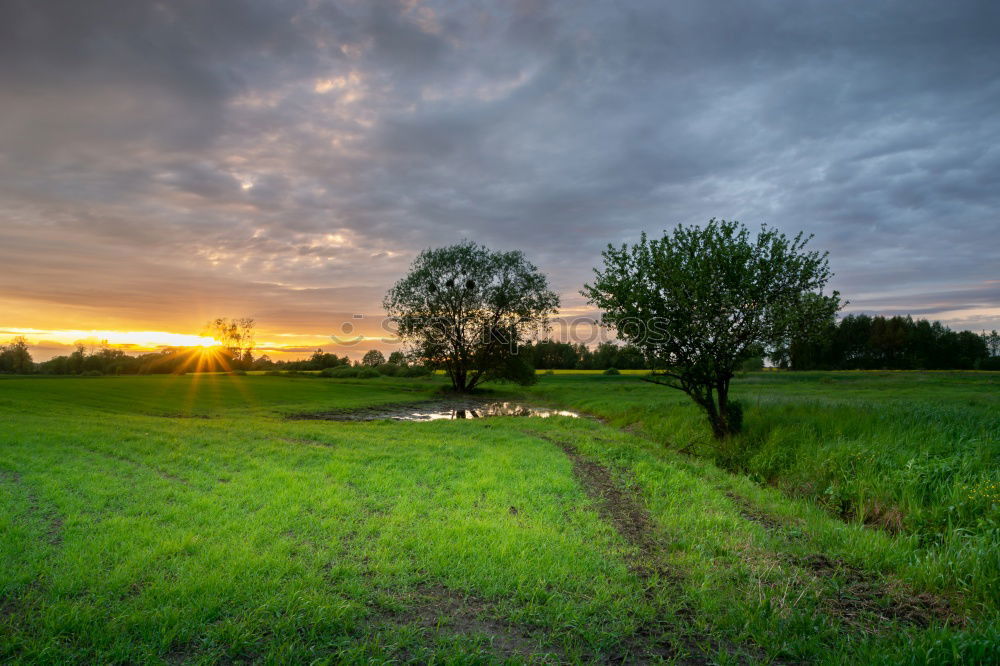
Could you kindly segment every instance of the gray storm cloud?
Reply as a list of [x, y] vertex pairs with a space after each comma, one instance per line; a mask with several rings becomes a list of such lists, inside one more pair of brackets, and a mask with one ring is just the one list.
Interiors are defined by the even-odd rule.
[[987, 2], [749, 2], [725, 5], [699, 2], [235, 2], [43, 2], [6, 0], [0, 11], [0, 324], [54, 328], [56, 312], [78, 327], [196, 325], [213, 314], [251, 314], [272, 331], [322, 332], [343, 312], [378, 312], [381, 295], [421, 248], [469, 238], [502, 248], [520, 247], [551, 276], [570, 310], [585, 309], [578, 291], [605, 245], [716, 216], [815, 234], [815, 246], [830, 251], [836, 284], [857, 310], [913, 313], [972, 329], [1000, 326], [998, 225], [1000, 156], [1000, 6]]

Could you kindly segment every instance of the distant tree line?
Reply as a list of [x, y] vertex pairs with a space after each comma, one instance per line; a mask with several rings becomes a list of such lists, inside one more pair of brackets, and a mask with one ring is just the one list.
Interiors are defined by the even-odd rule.
[[604, 370], [611, 368], [622, 369], [644, 369], [648, 367], [646, 360], [640, 348], [631, 344], [619, 345], [612, 342], [602, 342], [592, 349], [582, 343], [575, 344], [546, 339], [522, 344], [517, 354], [534, 368], [542, 370], [553, 369]]
[[178, 347], [170, 347], [154, 352], [136, 355], [130, 355], [121, 350], [104, 346], [89, 352], [84, 345], [77, 345], [75, 351], [68, 355], [57, 356], [36, 365], [37, 372], [44, 374], [63, 375], [121, 375], [144, 374], [177, 374], [197, 369], [205, 371], [219, 371], [231, 369], [233, 365], [233, 359], [224, 352], [217, 352], [202, 359], [202, 348]]
[[908, 369], [944, 370], [949, 369], [967, 369], [1000, 370], [1000, 335], [995, 331], [979, 334], [968, 331], [953, 331], [939, 322], [900, 316], [888, 317], [860, 314], [847, 316], [838, 321], [830, 321], [819, 334], [809, 341], [793, 341], [777, 351], [772, 358], [775, 366], [795, 370]]
[[[780, 368], [794, 370], [914, 369], [940, 370], [961, 369], [1000, 370], [1000, 334], [996, 330], [979, 334], [967, 331], [953, 331], [939, 322], [896, 316], [849, 315], [840, 320], [827, 324], [818, 338], [811, 342], [794, 341], [778, 349], [771, 357], [772, 363]], [[200, 348], [174, 347], [134, 356], [105, 345], [91, 351], [81, 344], [70, 354], [57, 356], [45, 362], [33, 363], [25, 338], [20, 336], [0, 346], [0, 373], [68, 375], [177, 374], [194, 370], [225, 371], [236, 369], [272, 371], [320, 371], [341, 368], [374, 368], [384, 375], [395, 375], [402, 369], [422, 367], [418, 359], [408, 357], [401, 351], [394, 351], [387, 358], [379, 350], [369, 350], [360, 362], [318, 349], [309, 358], [291, 361], [273, 360], [265, 354], [255, 358], [244, 350], [240, 361], [226, 348], [200, 358], [203, 353]], [[518, 356], [525, 364], [539, 370], [558, 369], [597, 370], [649, 369], [649, 364], [638, 345], [603, 342], [593, 348], [583, 345], [544, 339], [522, 343], [518, 349]], [[755, 347], [741, 365], [743, 371], [763, 368], [763, 349]]]

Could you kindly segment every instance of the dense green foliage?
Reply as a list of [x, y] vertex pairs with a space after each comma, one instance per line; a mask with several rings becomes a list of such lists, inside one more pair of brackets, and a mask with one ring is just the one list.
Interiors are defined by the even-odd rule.
[[[779, 350], [774, 359], [781, 366], [797, 370], [838, 369], [978, 369], [991, 358], [990, 334], [978, 335], [969, 331], [954, 332], [940, 323], [897, 316], [890, 318], [860, 314], [846, 316], [838, 322], [829, 321], [820, 334], [807, 339], [793, 339], [791, 344]], [[1000, 357], [1000, 349], [996, 349], [991, 355]]]
[[[743, 457], [718, 462], [751, 471], [780, 491], [675, 450], [720, 455], [691, 402], [663, 403], [662, 390], [629, 375], [595, 375], [545, 375], [534, 389], [498, 388], [497, 398], [527, 395], [604, 415], [609, 420], [496, 418], [479, 421], [342, 423], [284, 418], [291, 413], [429, 399], [442, 385], [441, 378], [337, 380], [299, 376], [180, 376], [0, 379], [0, 662], [344, 662], [653, 661], [877, 663], [996, 662], [998, 655], [997, 533], [975, 523], [996, 521], [997, 507], [986, 500], [998, 468], [995, 375], [758, 374], [736, 381], [733, 392], [748, 406], [745, 437], [761, 440]], [[881, 492], [906, 512], [923, 506], [925, 526], [905, 520], [899, 534], [840, 519], [834, 504], [792, 499], [795, 477], [830, 475], [839, 494]], [[649, 516], [640, 545], [608, 517], [605, 501], [587, 489], [580, 462], [563, 453], [562, 445], [608, 470]], [[931, 594], [952, 609], [916, 625], [870, 602], [873, 585], [916, 602]], [[961, 507], [962, 525], [940, 522], [964, 485], [971, 486]], [[859, 452], [875, 459], [849, 463]], [[814, 455], [799, 468], [796, 456]]]
[[730, 408], [728, 395], [731, 380], [753, 348], [775, 349], [793, 335], [806, 340], [818, 324], [833, 318], [841, 304], [837, 293], [827, 297], [821, 293], [831, 275], [825, 254], [804, 249], [809, 239], [799, 235], [791, 239], [776, 230], [762, 227], [755, 237], [739, 222], [712, 219], [703, 227], [679, 225], [659, 239], [650, 240], [644, 233], [637, 245], [609, 246], [603, 253], [604, 266], [596, 269], [593, 283], [585, 286], [582, 293], [603, 312], [602, 321], [616, 331], [619, 337], [640, 347], [666, 385], [684, 392], [705, 411], [716, 439], [722, 439], [739, 431], [739, 408]]
[[382, 352], [376, 349], [372, 349], [365, 353], [360, 364], [369, 367], [375, 367], [381, 365], [386, 364], [386, 360]]
[[414, 261], [409, 272], [388, 291], [383, 304], [400, 337], [412, 345], [421, 362], [445, 369], [455, 391], [472, 391], [480, 382], [499, 379], [514, 380], [533, 376], [516, 356], [517, 348], [530, 334], [546, 327], [549, 316], [555, 313], [559, 304], [558, 296], [549, 289], [547, 279], [520, 251], [498, 252], [472, 242], [464, 242], [451, 246], [423, 251]]
[[34, 371], [34, 365], [28, 347], [26, 340], [23, 336], [17, 336], [5, 345], [0, 345], [0, 373], [29, 374]]

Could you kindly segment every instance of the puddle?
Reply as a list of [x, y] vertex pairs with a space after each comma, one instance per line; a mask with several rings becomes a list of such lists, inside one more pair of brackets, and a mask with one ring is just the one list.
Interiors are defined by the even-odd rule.
[[403, 404], [375, 406], [360, 409], [301, 414], [291, 417], [298, 419], [311, 419], [341, 421], [373, 421], [377, 420], [418, 421], [474, 419], [503, 416], [530, 417], [546, 418], [556, 416], [579, 418], [581, 414], [571, 411], [540, 407], [517, 402], [462, 400], [442, 400]]

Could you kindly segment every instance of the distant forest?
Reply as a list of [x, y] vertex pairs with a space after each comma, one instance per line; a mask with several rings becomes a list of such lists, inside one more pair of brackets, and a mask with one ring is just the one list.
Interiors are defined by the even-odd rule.
[[776, 366], [796, 370], [903, 369], [963, 369], [1000, 370], [1000, 335], [995, 331], [978, 334], [968, 331], [955, 332], [938, 322], [899, 316], [889, 317], [862, 315], [846, 316], [838, 322], [831, 322], [815, 342], [807, 343], [793, 342], [773, 359]]
[[[996, 331], [978, 334], [967, 331], [953, 331], [939, 322], [900, 317], [850, 315], [827, 326], [817, 340], [807, 343], [793, 341], [768, 359], [776, 367], [793, 370], [909, 369], [914, 370], [1000, 370], [1000, 334]], [[401, 352], [393, 352], [387, 364], [379, 353], [374, 360], [356, 361], [317, 349], [309, 358], [292, 361], [273, 361], [266, 355], [237, 362], [223, 350], [207, 354], [199, 348], [169, 348], [156, 352], [132, 356], [121, 350], [105, 347], [89, 351], [81, 345], [72, 353], [34, 364], [23, 337], [0, 347], [0, 373], [70, 375], [139, 374], [174, 374], [198, 370], [219, 371], [234, 369], [253, 370], [304, 371], [366, 365], [408, 365]], [[635, 346], [603, 342], [594, 347], [551, 340], [541, 340], [522, 345], [519, 350], [520, 357], [538, 370], [561, 369], [604, 370], [644, 369], [650, 367], [641, 349]], [[763, 352], [744, 361], [743, 370], [750, 371], [764, 368]]]
[[[773, 366], [793, 370], [921, 369], [1000, 370], [1000, 334], [996, 331], [978, 334], [968, 331], [953, 331], [941, 323], [898, 316], [889, 318], [881, 316], [850, 315], [837, 322], [831, 322], [812, 343], [792, 341], [767, 359]], [[604, 342], [593, 349], [583, 346], [547, 340], [524, 346], [521, 351], [522, 356], [537, 369], [640, 369], [650, 367], [640, 348]], [[743, 370], [750, 371], [764, 368], [765, 357], [761, 349], [758, 354], [744, 359]]]

